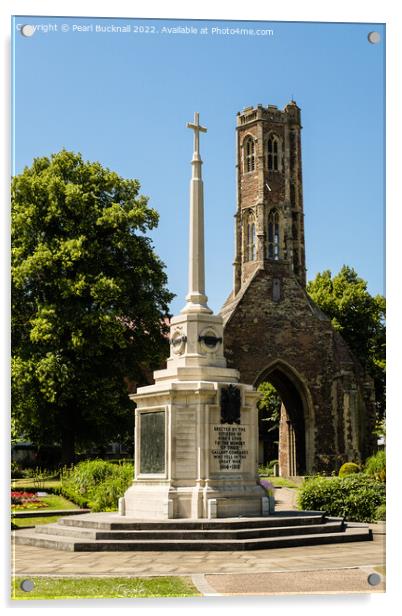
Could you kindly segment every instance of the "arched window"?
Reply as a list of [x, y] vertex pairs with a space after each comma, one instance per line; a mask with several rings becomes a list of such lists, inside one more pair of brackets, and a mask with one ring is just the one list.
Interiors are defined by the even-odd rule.
[[252, 260], [251, 261], [255, 260], [256, 256], [256, 236], [255, 223], [253, 222], [249, 222], [248, 225], [248, 260]]
[[256, 228], [253, 214], [251, 212], [246, 216], [245, 229], [245, 261], [252, 261], [256, 259]]
[[267, 255], [268, 259], [272, 259], [277, 260], [280, 258], [280, 235], [279, 214], [275, 209], [270, 211], [268, 218], [267, 237], [268, 235], [267, 250]]
[[244, 144], [244, 172], [250, 172], [255, 170], [255, 143], [253, 138], [250, 136], [245, 139]]
[[268, 140], [268, 171], [279, 171], [279, 165], [280, 161], [279, 160], [280, 154], [279, 139], [275, 135], [271, 135]]

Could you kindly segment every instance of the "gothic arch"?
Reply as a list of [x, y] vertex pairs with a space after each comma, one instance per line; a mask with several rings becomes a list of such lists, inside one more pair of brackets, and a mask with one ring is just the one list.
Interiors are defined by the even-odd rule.
[[266, 167], [269, 172], [280, 172], [282, 169], [282, 140], [276, 132], [272, 131], [267, 135], [265, 150], [266, 154]]
[[244, 138], [242, 143], [243, 157], [243, 169], [244, 173], [254, 172], [256, 168], [256, 139], [252, 135], [248, 133]]
[[314, 407], [310, 392], [304, 379], [297, 370], [284, 360], [275, 359], [259, 373], [254, 383], [256, 389], [263, 381], [269, 381], [275, 387], [279, 394], [286, 411], [287, 422], [295, 437], [295, 460], [296, 474], [304, 474], [313, 472], [315, 452], [314, 430], [315, 426]]
[[266, 258], [276, 260], [282, 259], [283, 228], [282, 219], [281, 214], [277, 208], [274, 207], [268, 211], [266, 222]]
[[256, 241], [256, 219], [255, 212], [251, 208], [244, 211], [242, 216], [243, 234], [243, 249], [244, 261], [255, 261], [256, 259], [257, 248]]

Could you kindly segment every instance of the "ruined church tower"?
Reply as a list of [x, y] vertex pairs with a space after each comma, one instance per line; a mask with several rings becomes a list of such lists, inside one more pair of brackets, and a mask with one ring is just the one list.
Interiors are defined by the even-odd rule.
[[300, 109], [293, 100], [282, 111], [272, 104], [267, 107], [259, 105], [255, 108], [247, 108], [237, 115], [237, 187], [238, 201], [236, 222], [235, 293], [239, 290], [249, 276], [259, 267], [270, 264], [273, 278], [278, 265], [288, 267], [303, 287], [306, 282], [303, 209]]
[[282, 406], [279, 436], [279, 465], [282, 476], [336, 470], [345, 461], [361, 462], [374, 450], [376, 441], [372, 434], [375, 418], [375, 405], [372, 379], [367, 376], [338, 332], [333, 329], [330, 319], [316, 306], [306, 291], [306, 274], [302, 172], [301, 111], [293, 99], [282, 110], [273, 105], [248, 107], [237, 114], [236, 140], [237, 146], [237, 206], [235, 218], [235, 250], [233, 290], [220, 312], [224, 320], [225, 353], [229, 366], [239, 369], [242, 382], [257, 386], [264, 381], [271, 382], [281, 396]]

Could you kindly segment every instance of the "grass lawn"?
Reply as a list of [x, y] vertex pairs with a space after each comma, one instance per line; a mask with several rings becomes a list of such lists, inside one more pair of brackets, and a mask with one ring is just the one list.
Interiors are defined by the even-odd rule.
[[267, 476], [266, 477], [260, 476], [261, 479], [265, 479], [269, 481], [274, 487], [283, 487], [292, 488], [296, 489], [300, 487], [298, 484], [293, 481], [286, 478], [281, 477]]
[[[83, 578], [15, 577], [12, 584], [12, 598], [16, 600], [60, 599], [105, 598], [131, 598], [186, 597], [201, 596], [189, 578], [181, 577], [129, 578]], [[29, 592], [24, 591], [19, 587], [24, 578], [34, 583], [34, 589]]]
[[56, 523], [61, 516], [46, 516], [42, 517], [22, 518], [12, 518], [11, 525], [11, 530], [14, 530], [18, 528], [23, 528], [30, 527], [42, 524]]
[[19, 479], [13, 479], [11, 482], [11, 490], [18, 490], [31, 491], [46, 490], [46, 488], [57, 488], [61, 487], [61, 481], [56, 479], [52, 480], [47, 480], [35, 482], [33, 478], [23, 478]]
[[40, 496], [39, 499], [48, 505], [46, 509], [77, 509], [78, 507], [71, 501], [60, 495], [50, 494], [46, 496]]

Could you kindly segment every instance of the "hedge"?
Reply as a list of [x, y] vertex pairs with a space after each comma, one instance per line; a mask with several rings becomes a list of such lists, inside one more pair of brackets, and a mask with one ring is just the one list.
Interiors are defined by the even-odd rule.
[[369, 475], [380, 481], [385, 482], [386, 480], [386, 456], [385, 451], [381, 450], [374, 455], [370, 457], [366, 460], [364, 471]]
[[134, 474], [134, 468], [132, 463], [127, 463], [118, 465], [102, 460], [82, 461], [70, 469], [63, 472], [61, 477], [62, 483], [61, 493], [67, 498], [71, 500], [81, 507], [88, 507], [95, 511], [111, 511], [117, 509], [119, 497], [123, 496], [125, 492], [132, 483]]
[[343, 478], [339, 477], [315, 477], [307, 479], [298, 493], [298, 506], [302, 509], [324, 511], [329, 515], [359, 522], [368, 522], [376, 520], [377, 508], [385, 504], [385, 484], [362, 473], [349, 475]]

